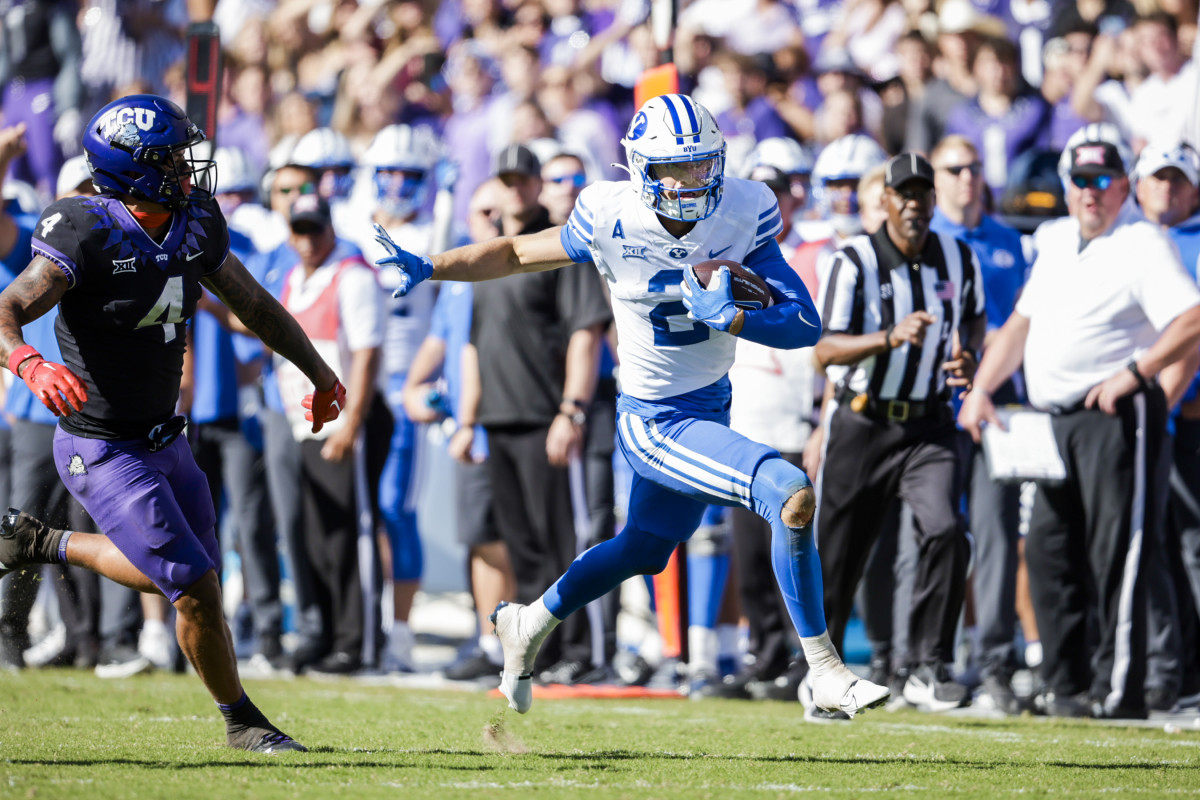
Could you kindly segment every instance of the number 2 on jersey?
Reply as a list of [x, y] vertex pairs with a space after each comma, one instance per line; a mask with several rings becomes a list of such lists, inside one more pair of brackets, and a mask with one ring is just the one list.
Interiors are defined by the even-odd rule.
[[[684, 346], [706, 341], [709, 337], [710, 328], [703, 323], [695, 322], [690, 329], [671, 330], [670, 318], [683, 317], [686, 323], [687, 308], [681, 300], [657, 304], [648, 314], [654, 333], [654, 346]], [[677, 285], [683, 280], [683, 271], [679, 269], [667, 269], [657, 273], [648, 281], [648, 287], [651, 292], [660, 292]]]
[[168, 278], [163, 290], [154, 305], [138, 324], [137, 328], [155, 325], [162, 325], [165, 343], [173, 341], [176, 335], [176, 325], [184, 321], [184, 301], [183, 276], [173, 276]]

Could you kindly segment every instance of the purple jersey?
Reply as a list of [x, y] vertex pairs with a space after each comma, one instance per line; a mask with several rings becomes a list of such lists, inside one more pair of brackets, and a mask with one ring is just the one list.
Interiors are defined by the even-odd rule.
[[984, 177], [997, 201], [1002, 194], [1012, 162], [1022, 153], [1032, 148], [1045, 146], [1049, 136], [1050, 107], [1039, 94], [1025, 94], [1014, 99], [1007, 113], [995, 119], [984, 112], [977, 99], [966, 100], [951, 111], [946, 122], [945, 135], [958, 134], [965, 136], [976, 147], [984, 167]]
[[172, 417], [177, 402], [185, 347], [185, 323], [194, 314], [201, 292], [200, 279], [222, 267], [229, 250], [229, 238], [223, 217], [215, 201], [197, 201], [174, 213], [167, 234], [160, 245], [144, 232], [121, 201], [109, 196], [69, 198], [55, 202], [43, 214], [34, 233], [32, 252], [55, 262], [66, 275], [70, 286], [60, 302], [56, 331], [64, 362], [85, 384], [89, 398], [82, 411], [60, 419], [62, 429], [78, 436], [111, 440], [144, 439], [150, 428]]

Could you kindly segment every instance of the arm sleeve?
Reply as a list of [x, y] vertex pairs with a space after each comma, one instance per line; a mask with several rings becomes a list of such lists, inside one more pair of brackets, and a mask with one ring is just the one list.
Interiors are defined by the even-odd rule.
[[820, 303], [825, 334], [835, 333], [857, 335], [862, 334], [861, 323], [855, 324], [855, 311], [854, 307], [857, 285], [860, 279], [860, 272], [856, 264], [839, 250], [832, 259], [827, 280], [822, 281], [820, 292]]
[[779, 349], [792, 349], [814, 345], [820, 337], [822, 326], [813, 301], [799, 276], [788, 265], [773, 238], [747, 255], [744, 265], [763, 278], [771, 289], [775, 302], [772, 306], [759, 310], [745, 310], [743, 328], [737, 336], [763, 345]]

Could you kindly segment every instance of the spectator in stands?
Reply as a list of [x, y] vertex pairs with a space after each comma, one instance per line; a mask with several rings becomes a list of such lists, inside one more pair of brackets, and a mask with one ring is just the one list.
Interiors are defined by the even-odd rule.
[[13, 178], [26, 181], [36, 186], [43, 200], [51, 200], [64, 157], [79, 154], [82, 125], [83, 86], [80, 78], [81, 40], [71, 4], [45, 0], [6, 5], [0, 13], [3, 17], [0, 33], [0, 83], [4, 88], [0, 101], [6, 127], [24, 123], [27, 131], [27, 148], [10, 163]]
[[1043, 98], [1035, 93], [1020, 91], [1016, 48], [1009, 40], [990, 38], [984, 40], [976, 51], [972, 69], [978, 90], [976, 97], [965, 101], [950, 111], [945, 124], [945, 133], [963, 135], [975, 146], [984, 170], [984, 179], [996, 199], [1002, 195], [1011, 164], [1018, 155], [1032, 148], [1045, 145], [1051, 109]]
[[928, 154], [936, 142], [944, 136], [947, 118], [953, 109], [977, 93], [976, 81], [971, 68], [981, 35], [1003, 36], [1003, 25], [999, 21], [981, 14], [966, 0], [944, 0], [939, 8], [937, 26], [937, 56], [933, 73], [939, 76], [928, 85], [918, 104], [910, 113], [904, 150]]
[[1148, 143], [1155, 142], [1172, 143], [1184, 140], [1188, 121], [1189, 102], [1195, 107], [1197, 92], [1200, 88], [1200, 64], [1188, 59], [1185, 53], [1181, 52], [1178, 37], [1178, 21], [1172, 16], [1161, 12], [1141, 17], [1136, 21], [1134, 28], [1139, 43], [1138, 52], [1150, 75], [1131, 94], [1131, 114], [1134, 150], [1139, 151]]

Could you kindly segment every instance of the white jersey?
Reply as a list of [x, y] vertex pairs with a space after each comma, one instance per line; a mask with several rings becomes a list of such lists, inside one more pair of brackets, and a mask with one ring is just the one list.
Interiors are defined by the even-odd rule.
[[[436, 299], [436, 285], [431, 282], [421, 282], [404, 297], [392, 298], [392, 292], [399, 284], [399, 272], [391, 267], [378, 270], [378, 279], [384, 293], [387, 312], [381, 377], [406, 373], [417, 350], [429, 329], [433, 306]], [[415, 221], [390, 227], [387, 232], [399, 246], [409, 252], [421, 255], [429, 254], [433, 233], [431, 221], [419, 216]], [[358, 215], [356, 219], [367, 221], [356, 223], [352, 230], [347, 230], [350, 239], [359, 246], [365, 259], [372, 264], [389, 254], [375, 239], [370, 215]]]
[[662, 228], [656, 214], [641, 202], [631, 182], [598, 182], [583, 189], [567, 225], [567, 235], [575, 245], [585, 245], [609, 286], [617, 332], [622, 393], [643, 400], [660, 400], [706, 387], [725, 376], [733, 362], [737, 338], [688, 319], [679, 286], [685, 266], [716, 258], [744, 262], [747, 254], [773, 239], [783, 225], [773, 192], [764, 183], [726, 177], [718, 210], [678, 240]]

